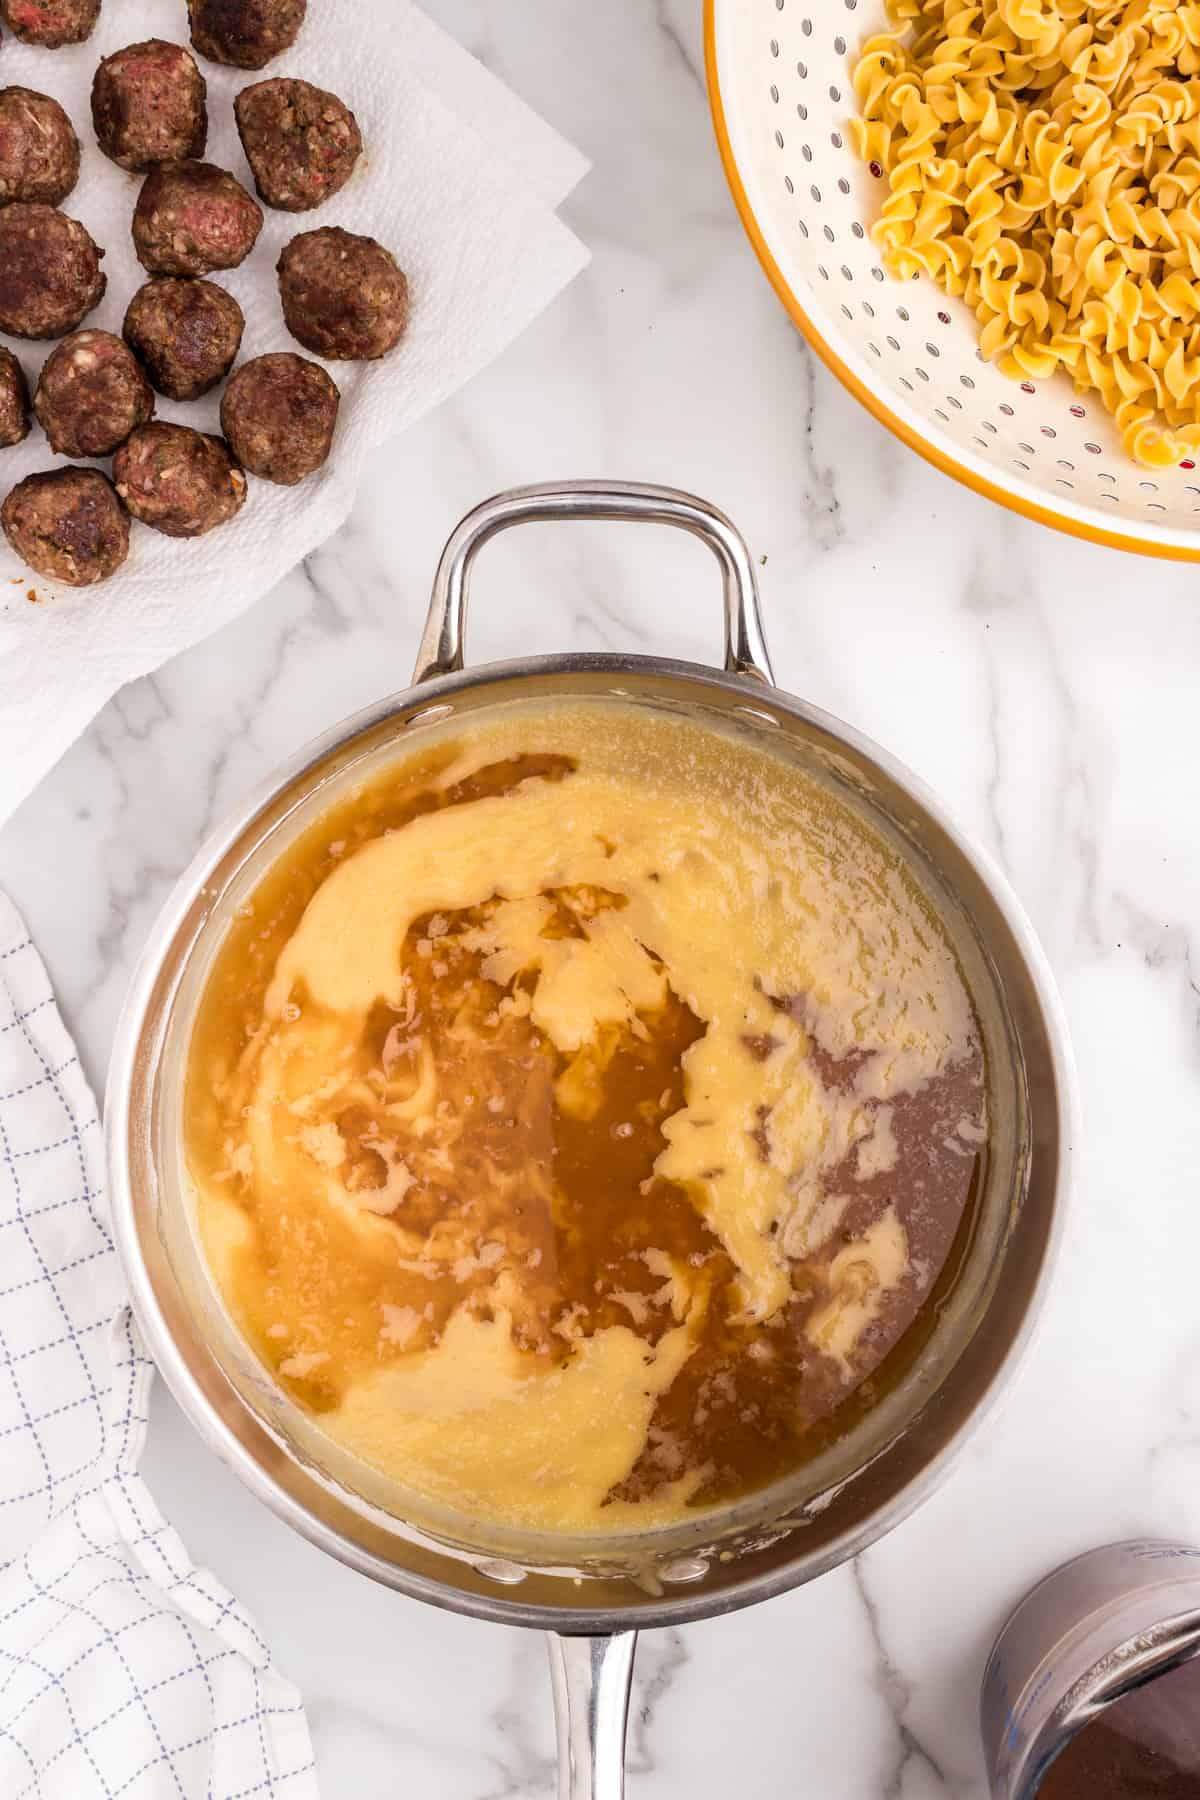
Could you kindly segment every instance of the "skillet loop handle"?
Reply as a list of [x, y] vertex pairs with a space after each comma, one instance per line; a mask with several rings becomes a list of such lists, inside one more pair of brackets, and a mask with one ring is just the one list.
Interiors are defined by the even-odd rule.
[[416, 663], [414, 684], [462, 670], [464, 663], [464, 641], [470, 569], [476, 553], [489, 538], [518, 523], [564, 520], [628, 520], [676, 526], [701, 539], [714, 552], [721, 570], [725, 615], [724, 669], [773, 684], [771, 664], [763, 632], [755, 573], [747, 545], [731, 521], [707, 502], [679, 490], [644, 484], [590, 481], [511, 489], [480, 504], [459, 523], [446, 545], [435, 578], [429, 612]]
[[549, 1632], [547, 1639], [551, 1670], [559, 1761], [558, 1800], [623, 1800], [626, 1726], [637, 1632], [631, 1631], [608, 1636], [568, 1637]]

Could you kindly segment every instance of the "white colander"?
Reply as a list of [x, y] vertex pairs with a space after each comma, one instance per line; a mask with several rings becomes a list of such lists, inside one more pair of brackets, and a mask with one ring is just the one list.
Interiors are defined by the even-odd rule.
[[888, 188], [854, 153], [847, 125], [856, 110], [851, 73], [865, 37], [888, 26], [883, 0], [705, 0], [706, 60], [714, 124], [728, 179], [746, 230], [776, 290], [804, 335], [842, 381], [895, 434], [946, 472], [1023, 514], [1097, 541], [1152, 554], [1200, 559], [1200, 461], [1151, 472], [1129, 461], [1112, 422], [1095, 396], [1078, 396], [1065, 373], [1040, 382], [1015, 382], [981, 359], [972, 310], [942, 292], [926, 275], [900, 282], [885, 271], [868, 232]]

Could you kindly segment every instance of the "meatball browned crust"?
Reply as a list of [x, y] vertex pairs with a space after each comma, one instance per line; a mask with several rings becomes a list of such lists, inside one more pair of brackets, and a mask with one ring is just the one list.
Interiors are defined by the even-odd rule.
[[362, 137], [354, 114], [333, 94], [300, 79], [274, 78], [244, 88], [235, 99], [235, 111], [239, 133], [260, 197], [270, 207], [290, 211], [309, 211], [339, 191], [350, 177], [362, 149]]
[[221, 401], [221, 427], [238, 460], [252, 474], [280, 485], [294, 485], [323, 465], [330, 452], [340, 401], [339, 389], [323, 368], [291, 352], [266, 354], [242, 364], [230, 380]]
[[215, 284], [200, 279], [164, 278], [147, 282], [132, 298], [123, 323], [123, 336], [144, 367], [153, 387], [172, 400], [194, 400], [213, 388], [231, 368], [240, 347], [244, 326], [243, 312], [234, 297]]
[[261, 208], [230, 173], [205, 162], [187, 161], [155, 167], [146, 177], [135, 209], [132, 228], [137, 257], [151, 274], [198, 275], [239, 265], [251, 252], [264, 222]]
[[229, 520], [240, 510], [246, 496], [246, 478], [223, 440], [174, 423], [154, 422], [137, 428], [114, 457], [115, 489], [136, 519], [172, 537], [197, 537]]
[[77, 184], [80, 165], [80, 145], [66, 112], [55, 99], [30, 89], [15, 86], [0, 89], [0, 204], [16, 200], [59, 204]]
[[53, 450], [73, 458], [108, 456], [124, 441], [135, 427], [153, 417], [154, 395], [137, 361], [121, 339], [105, 331], [85, 328], [70, 335], [52, 351], [42, 370], [34, 396], [34, 410]]
[[307, 0], [187, 0], [192, 42], [203, 55], [217, 62], [247, 69], [260, 69], [294, 42], [304, 20]]
[[15, 486], [0, 507], [0, 525], [16, 554], [43, 577], [71, 586], [84, 587], [106, 579], [126, 560], [129, 543], [129, 518], [110, 482], [99, 470], [70, 467], [31, 475]]
[[206, 82], [188, 49], [156, 38], [129, 45], [101, 61], [93, 81], [91, 104], [94, 129], [102, 151], [126, 170], [143, 171], [157, 164], [202, 157], [207, 137]]
[[85, 41], [91, 34], [99, 16], [100, 0], [0, 0], [0, 14], [18, 39], [45, 48], [56, 48]]
[[277, 265], [284, 316], [292, 336], [313, 352], [332, 360], [375, 360], [387, 354], [402, 337], [409, 319], [408, 281], [390, 253], [372, 238], [352, 234], [339, 227], [327, 227], [298, 235], [284, 248]]
[[0, 209], [0, 329], [23, 338], [41, 339], [60, 336], [74, 329], [103, 296], [107, 281], [98, 264], [104, 253], [94, 243], [85, 227], [47, 204], [15, 202]]
[[0, 347], [0, 446], [11, 446], [23, 440], [30, 430], [30, 405], [28, 387], [22, 367], [13, 353], [5, 347]]

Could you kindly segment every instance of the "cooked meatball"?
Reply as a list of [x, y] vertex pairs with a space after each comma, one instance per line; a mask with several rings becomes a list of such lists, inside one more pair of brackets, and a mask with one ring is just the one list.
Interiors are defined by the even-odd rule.
[[85, 41], [91, 34], [99, 16], [100, 0], [0, 0], [0, 13], [18, 39], [45, 48], [56, 48]]
[[43, 203], [15, 202], [0, 209], [0, 329], [24, 338], [53, 338], [73, 330], [102, 297], [107, 281], [98, 264], [104, 252], [97, 247], [82, 224]]
[[304, 20], [308, 0], [187, 0], [192, 42], [203, 55], [217, 62], [247, 69], [260, 69], [294, 42]]
[[16, 200], [58, 204], [76, 186], [80, 166], [80, 145], [68, 116], [56, 100], [25, 87], [0, 88], [0, 204]]
[[221, 427], [237, 458], [250, 473], [279, 485], [293, 485], [323, 465], [330, 452], [340, 401], [339, 389], [323, 368], [292, 353], [272, 353], [248, 361], [234, 373], [221, 400]]
[[22, 367], [13, 353], [5, 347], [0, 347], [0, 446], [11, 446], [23, 440], [30, 430], [30, 408], [28, 388]]
[[129, 518], [109, 480], [98, 470], [72, 467], [31, 475], [15, 486], [0, 507], [0, 525], [17, 555], [44, 577], [71, 586], [84, 587], [106, 579], [125, 561], [129, 543]]
[[94, 128], [101, 150], [126, 170], [144, 171], [156, 164], [202, 157], [207, 137], [206, 82], [188, 49], [159, 39], [150, 39], [129, 46], [102, 60], [93, 80], [91, 103]]
[[136, 519], [172, 537], [196, 537], [231, 519], [240, 509], [246, 497], [246, 478], [222, 439], [179, 425], [158, 421], [137, 428], [115, 456], [113, 468], [117, 492]]
[[218, 383], [232, 366], [240, 347], [245, 321], [238, 302], [222, 288], [204, 280], [166, 278], [149, 281], [135, 294], [125, 315], [123, 337], [142, 363], [153, 387], [169, 398], [182, 401], [198, 398]]
[[275, 78], [244, 88], [234, 102], [239, 135], [254, 174], [259, 195], [270, 207], [291, 211], [310, 210], [340, 190], [349, 179], [362, 149], [362, 138], [354, 115], [335, 95], [298, 79]]
[[136, 427], [154, 415], [154, 394], [134, 356], [118, 336], [95, 329], [84, 329], [70, 335], [52, 351], [41, 372], [34, 397], [34, 410], [53, 450], [69, 457], [97, 457], [110, 455]]
[[138, 259], [151, 274], [196, 275], [237, 266], [250, 254], [262, 227], [263, 211], [231, 174], [205, 162], [187, 161], [155, 167], [145, 178], [133, 216], [133, 236]]
[[375, 360], [387, 354], [405, 333], [409, 313], [408, 283], [393, 257], [373, 239], [349, 233], [340, 227], [326, 227], [297, 236], [284, 248], [277, 265], [284, 316], [291, 334], [309, 350], [333, 360]]

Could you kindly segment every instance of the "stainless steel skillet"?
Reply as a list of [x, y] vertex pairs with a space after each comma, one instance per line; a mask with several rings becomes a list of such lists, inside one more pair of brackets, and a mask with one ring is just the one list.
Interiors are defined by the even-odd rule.
[[[459, 524], [442, 555], [412, 687], [337, 725], [287, 763], [208, 839], [168, 900], [143, 952], [117, 1033], [107, 1097], [106, 1130], [115, 1229], [139, 1322], [166, 1381], [202, 1437], [281, 1518], [343, 1562], [413, 1597], [472, 1616], [549, 1631], [564, 1797], [614, 1800], [623, 1790], [623, 1739], [636, 1630], [719, 1614], [780, 1593], [839, 1565], [891, 1528], [932, 1491], [1007, 1379], [1032, 1328], [1057, 1240], [1075, 1120], [1074, 1074], [1053, 982], [1029, 924], [1004, 878], [915, 777], [859, 733], [773, 685], [751, 558], [735, 527], [709, 504], [673, 490], [636, 484], [583, 482], [512, 491], [485, 502]], [[990, 1074], [994, 1145], [965, 1269], [920, 1358], [860, 1427], [788, 1481], [686, 1526], [593, 1541], [521, 1534], [413, 1504], [400, 1519], [390, 1498], [336, 1460], [238, 1337], [217, 1301], [196, 1243], [180, 1151], [179, 1112], [188, 1033], [197, 997], [228, 920], [291, 838], [347, 784], [453, 722], [517, 699], [554, 697], [671, 710], [756, 739], [844, 790], [897, 844], [954, 919], [980, 1009]], [[477, 550], [495, 533], [528, 520], [637, 520], [680, 527], [704, 540], [719, 560], [725, 603], [725, 668], [718, 670], [657, 657], [575, 653], [463, 668], [469, 572]]]

